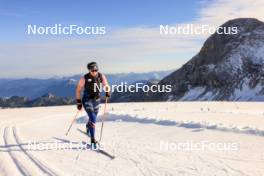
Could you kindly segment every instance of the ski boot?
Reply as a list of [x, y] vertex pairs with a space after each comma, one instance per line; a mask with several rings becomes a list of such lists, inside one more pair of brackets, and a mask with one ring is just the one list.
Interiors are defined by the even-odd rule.
[[99, 145], [97, 141], [96, 142], [95, 138], [91, 138], [91, 149], [94, 150], [98, 150], [99, 149]]

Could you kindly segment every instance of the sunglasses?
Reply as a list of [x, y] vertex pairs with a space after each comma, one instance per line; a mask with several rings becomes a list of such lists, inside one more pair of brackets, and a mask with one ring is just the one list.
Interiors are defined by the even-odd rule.
[[91, 70], [91, 72], [98, 72], [98, 70]]

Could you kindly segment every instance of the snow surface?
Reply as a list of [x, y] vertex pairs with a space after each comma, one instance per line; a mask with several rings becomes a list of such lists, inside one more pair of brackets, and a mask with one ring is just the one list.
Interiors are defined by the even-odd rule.
[[[164, 102], [162, 103], [125, 103], [109, 104], [106, 116], [99, 115], [96, 134], [98, 139], [100, 128], [100, 118], [105, 117], [103, 138], [101, 142], [104, 152], [88, 150], [79, 150], [77, 143], [89, 141], [88, 137], [78, 130], [84, 130], [87, 118], [84, 112], [80, 113], [68, 136], [65, 134], [76, 111], [76, 106], [70, 106], [8, 109], [0, 109], [0, 176], [11, 175], [85, 175], [89, 176], [98, 175], [166, 175], [222, 175], [238, 176], [242, 175], [263, 176], [264, 170], [264, 103], [222, 102]], [[206, 141], [212, 144], [222, 143], [227, 144], [231, 143], [236, 144], [238, 150], [188, 150], [171, 148], [167, 150], [161, 147], [161, 142], [167, 142], [171, 144], [190, 142], [199, 143]], [[30, 142], [35, 141], [39, 144], [74, 144], [73, 148], [69, 150], [58, 150], [53, 146], [48, 149], [31, 150], [28, 146]], [[113, 160], [110, 156], [116, 156]]]

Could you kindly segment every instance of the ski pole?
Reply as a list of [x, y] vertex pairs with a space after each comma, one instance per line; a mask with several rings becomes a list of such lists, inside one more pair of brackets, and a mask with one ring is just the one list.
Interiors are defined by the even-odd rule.
[[106, 111], [107, 104], [108, 98], [107, 96], [105, 100], [104, 111], [102, 117], [102, 121], [100, 134], [99, 143], [101, 141], [102, 137], [103, 130], [104, 122], [104, 118]]
[[75, 120], [78, 115], [80, 111], [81, 110], [78, 110], [71, 123], [66, 133], [66, 137], [67, 136], [72, 126], [75, 121]]

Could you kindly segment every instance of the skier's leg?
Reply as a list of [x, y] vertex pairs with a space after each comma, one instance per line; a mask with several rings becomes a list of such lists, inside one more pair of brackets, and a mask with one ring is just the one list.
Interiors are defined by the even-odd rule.
[[86, 124], [86, 132], [89, 137], [91, 137], [90, 131], [89, 128], [89, 123], [88, 125], [89, 120]]
[[89, 118], [88, 122], [86, 124], [86, 132], [89, 137], [90, 135], [90, 131], [89, 126], [90, 128], [89, 120], [90, 122], [90, 117], [89, 112], [93, 111], [93, 106], [92, 101], [88, 98], [87, 94], [84, 94], [83, 99], [82, 97], [83, 106]]
[[92, 138], [96, 137], [95, 136], [95, 129], [96, 117], [96, 113], [92, 111], [88, 111], [87, 114], [88, 112], [89, 119], [88, 123], [87, 123], [91, 137]]
[[96, 145], [95, 134], [95, 130], [96, 118], [98, 113], [99, 107], [99, 100], [85, 99], [85, 96], [83, 99], [83, 104], [86, 111], [88, 115], [89, 119], [87, 124], [86, 125], [90, 134], [91, 140], [92, 149], [96, 149], [97, 148]]
[[99, 109], [99, 101], [101, 100], [94, 100], [92, 104], [93, 104], [93, 110], [90, 114], [92, 118], [90, 120], [91, 124], [90, 122], [92, 128], [89, 129], [91, 129], [90, 134], [91, 132], [91, 145], [92, 149], [96, 149], [98, 148], [97, 141], [95, 139], [95, 129], [98, 111]]
[[95, 130], [95, 126], [97, 118], [97, 116], [99, 109], [99, 105], [100, 101], [98, 98], [97, 100], [93, 100], [92, 103], [92, 108], [91, 117], [92, 115], [91, 122], [92, 122], [91, 125], [93, 125], [94, 128], [93, 135], [90, 135], [94, 137], [95, 135], [94, 136]]

